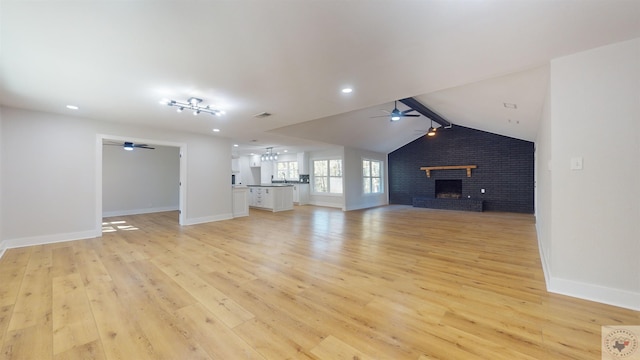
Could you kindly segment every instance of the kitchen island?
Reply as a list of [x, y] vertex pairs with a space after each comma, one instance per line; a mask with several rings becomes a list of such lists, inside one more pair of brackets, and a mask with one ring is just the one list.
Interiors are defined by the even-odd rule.
[[249, 206], [255, 208], [273, 211], [274, 212], [290, 210], [293, 210], [293, 186], [289, 184], [262, 184], [260, 185], [248, 185], [249, 191]]

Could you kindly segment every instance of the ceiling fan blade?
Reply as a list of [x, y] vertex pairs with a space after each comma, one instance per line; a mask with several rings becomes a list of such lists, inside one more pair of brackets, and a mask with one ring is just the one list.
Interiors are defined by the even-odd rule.
[[388, 118], [391, 116], [389, 115], [381, 115], [379, 116], [373, 116], [369, 118]]
[[391, 112], [385, 109], [378, 109], [381, 111], [387, 114], [391, 114]]
[[420, 115], [416, 114], [404, 114], [400, 116], [404, 117], [420, 117]]
[[150, 147], [145, 145], [146, 146], [136, 146], [137, 148], [146, 149], [155, 149], [154, 147]]
[[145, 144], [132, 144], [133, 147], [146, 147], [149, 145]]
[[416, 111], [415, 109], [409, 109], [401, 112], [403, 113], [401, 114], [407, 114], [411, 112]]

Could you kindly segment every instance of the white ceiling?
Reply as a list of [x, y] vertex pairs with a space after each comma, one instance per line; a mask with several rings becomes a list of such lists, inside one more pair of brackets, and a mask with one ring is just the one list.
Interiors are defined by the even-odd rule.
[[[534, 141], [548, 83], [549, 59], [640, 36], [640, 1], [506, 1], [475, 0], [461, 1], [340, 1], [336, 0], [236, 1], [36, 1], [0, 0], [0, 101], [3, 105], [108, 121], [127, 122], [227, 137], [239, 144], [239, 154], [275, 146], [275, 150], [321, 149], [328, 143], [388, 153], [421, 135], [430, 125], [428, 118], [406, 118], [391, 124], [379, 109], [392, 110], [394, 100], [413, 96], [454, 124]], [[180, 113], [157, 102], [165, 97], [183, 101], [194, 95], [227, 111], [224, 117]], [[252, 116], [265, 110], [274, 116], [259, 120]], [[355, 89], [350, 95], [339, 92], [346, 85]], [[504, 108], [504, 102], [517, 104], [517, 110]], [[67, 104], [78, 105], [80, 110], [65, 109]]]

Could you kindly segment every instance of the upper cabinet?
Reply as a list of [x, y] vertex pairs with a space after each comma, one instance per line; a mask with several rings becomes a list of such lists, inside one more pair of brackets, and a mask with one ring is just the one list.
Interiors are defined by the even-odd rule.
[[308, 153], [306, 152], [299, 152], [297, 154], [298, 170], [299, 174], [309, 174], [309, 168]]
[[252, 155], [250, 158], [250, 167], [261, 167], [261, 159], [260, 155]]
[[239, 159], [235, 158], [234, 157], [231, 161], [231, 165], [232, 173], [238, 173], [240, 172]]

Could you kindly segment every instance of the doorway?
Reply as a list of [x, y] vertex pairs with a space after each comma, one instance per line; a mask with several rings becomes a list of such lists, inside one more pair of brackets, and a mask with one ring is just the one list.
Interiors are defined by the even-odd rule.
[[[186, 206], [186, 144], [150, 139], [99, 134], [97, 138], [96, 149], [96, 227], [97, 233], [102, 233], [103, 217], [115, 215], [117, 213], [104, 208], [109, 205], [111, 209], [121, 207], [117, 214], [122, 216], [151, 212], [163, 211], [163, 204], [174, 203], [165, 210], [175, 210], [175, 194], [166, 195], [174, 199], [158, 199], [158, 204], [154, 204], [153, 195], [154, 188], [157, 193], [163, 187], [172, 186], [166, 182], [177, 182], [177, 198], [178, 222], [182, 226], [184, 222], [184, 210]], [[150, 183], [145, 186], [145, 181], [154, 182], [154, 176], [163, 176], [163, 170], [165, 174], [177, 172], [177, 179], [157, 181], [152, 187]], [[105, 153], [108, 157], [108, 161], [115, 159], [127, 159], [125, 164], [114, 165], [105, 163]], [[132, 151], [126, 151], [124, 145], [129, 142], [136, 144], [147, 144], [145, 148], [134, 147]], [[136, 169], [135, 162], [146, 157], [148, 159], [154, 159], [155, 165], [149, 164], [148, 160], [138, 163], [140, 169]], [[122, 195], [117, 190], [119, 185], [123, 188]], [[112, 144], [106, 149], [105, 143]], [[167, 157], [164, 160], [158, 158], [163, 156]], [[147, 178], [138, 179], [142, 176]], [[169, 164], [162, 164], [163, 161]]]

